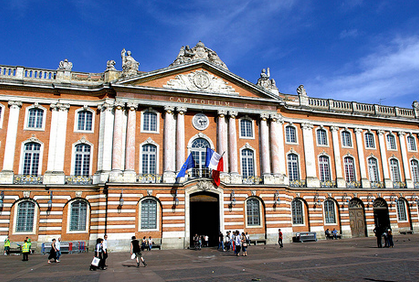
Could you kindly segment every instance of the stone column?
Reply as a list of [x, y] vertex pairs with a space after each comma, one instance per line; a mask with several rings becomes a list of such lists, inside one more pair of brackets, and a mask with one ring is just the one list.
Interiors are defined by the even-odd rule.
[[99, 131], [98, 154], [98, 161], [97, 165], [98, 169], [94, 176], [94, 184], [101, 183], [106, 183], [108, 179], [112, 166], [112, 147], [114, 119], [114, 114], [113, 110], [114, 106], [114, 99], [107, 99], [103, 104], [98, 106], [98, 108], [100, 111], [100, 126]]
[[234, 184], [238, 184], [242, 183], [242, 179], [238, 172], [238, 161], [237, 138], [236, 119], [238, 112], [236, 111], [230, 111], [229, 114], [229, 120], [228, 124], [229, 130], [229, 139], [228, 137], [229, 145], [229, 152], [230, 160], [229, 158], [230, 172], [230, 182]]
[[344, 177], [343, 178], [342, 164], [340, 151], [339, 132], [339, 127], [333, 126], [329, 129], [331, 129], [332, 135], [333, 149], [334, 153], [336, 180], [337, 187], [340, 188], [346, 187], [346, 183]]
[[123, 145], [123, 117], [124, 113], [123, 112], [125, 104], [120, 101], [116, 101], [115, 106], [115, 115], [114, 128], [113, 143], [112, 166], [112, 171], [110, 175], [110, 182], [123, 182], [122, 175], [123, 165], [122, 161]]
[[220, 177], [221, 181], [226, 183], [230, 183], [230, 178], [228, 173], [229, 169], [228, 160], [229, 162], [228, 145], [228, 136], [226, 119], [227, 111], [225, 110], [218, 110], [217, 129], [217, 150], [216, 150], [219, 154], [223, 154], [224, 152], [223, 159], [223, 172], [220, 173]]
[[264, 184], [272, 184], [274, 183], [274, 179], [271, 173], [271, 159], [269, 143], [269, 132], [268, 121], [269, 115], [264, 113], [260, 115], [260, 148], [261, 150], [260, 155], [262, 167], [262, 176], [264, 180]]
[[126, 142], [126, 154], [125, 161], [124, 182], [136, 182], [135, 162], [136, 130], [136, 110], [138, 105], [135, 103], [127, 103], [128, 111], [127, 133]]
[[185, 161], [185, 152], [186, 148], [185, 143], [185, 114], [187, 110], [185, 107], [177, 107], [176, 109], [178, 113], [177, 116], [177, 121], [176, 126], [177, 124], [176, 133], [176, 169], [178, 173], [181, 169]]
[[174, 107], [170, 106], [165, 106], [164, 111], [165, 109], [164, 133], [164, 166], [163, 183], [175, 183], [175, 158], [176, 148], [174, 140], [175, 140], [175, 122], [174, 115], [173, 110], [174, 112]]
[[371, 187], [370, 182], [368, 178], [366, 167], [366, 161], [364, 153], [363, 136], [363, 130], [360, 128], [355, 128], [355, 134], [357, 146], [357, 150], [359, 163], [361, 178], [361, 184], [363, 188], [369, 188]]
[[411, 178], [410, 171], [409, 163], [407, 155], [407, 149], [405, 137], [406, 133], [401, 131], [399, 132], [398, 133], [399, 137], [400, 147], [402, 159], [403, 166], [405, 179], [406, 184], [407, 188], [414, 188], [414, 184]]
[[271, 157], [272, 163], [272, 170], [275, 184], [284, 184], [288, 185], [289, 183], [288, 179], [286, 176], [286, 164], [284, 148], [283, 123], [280, 115], [275, 114], [270, 116], [271, 117], [270, 130]]
[[385, 135], [384, 137], [385, 131], [381, 130], [377, 131], [379, 142], [380, 152], [383, 171], [384, 183], [386, 188], [393, 188], [393, 183], [390, 177], [389, 170], [389, 168], [386, 153], [386, 148]]
[[320, 187], [320, 182], [317, 176], [316, 161], [314, 146], [313, 131], [313, 125], [308, 123], [304, 123], [301, 125], [303, 132], [303, 136], [304, 150], [306, 170], [306, 177], [307, 187]]
[[[51, 123], [50, 136], [48, 152], [47, 170], [44, 174], [46, 175], [53, 172], [55, 168], [56, 149], [57, 135], [57, 130], [59, 121], [59, 108], [58, 103], [55, 103], [50, 105], [51, 113]], [[44, 177], [44, 182], [45, 180], [45, 176]], [[72, 174], [72, 172], [69, 173]]]
[[3, 169], [0, 173], [0, 183], [5, 184], [13, 184], [13, 180], [14, 174], [13, 170], [14, 160], [16, 145], [16, 141], [18, 126], [20, 108], [22, 107], [22, 103], [17, 101], [9, 101], [8, 104], [10, 108], [9, 115], [6, 137], [4, 153]]

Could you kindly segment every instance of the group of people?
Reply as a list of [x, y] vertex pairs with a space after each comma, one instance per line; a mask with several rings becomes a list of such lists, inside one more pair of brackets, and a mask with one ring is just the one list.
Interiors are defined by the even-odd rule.
[[60, 263], [61, 249], [61, 237], [60, 239], [59, 237], [57, 242], [55, 238], [53, 239], [52, 240], [51, 247], [47, 262], [49, 264], [51, 264], [51, 261], [58, 263]]
[[394, 247], [393, 236], [391, 228], [385, 228], [375, 227], [374, 230], [374, 232], [377, 238], [377, 246], [378, 248], [382, 248], [382, 240], [384, 239], [385, 244], [384, 245], [385, 248], [392, 248]]
[[241, 251], [242, 252], [242, 256], [248, 256], [247, 249], [250, 244], [250, 241], [249, 234], [244, 232], [241, 233], [237, 230], [232, 232], [231, 231], [227, 231], [225, 238], [221, 231], [219, 234], [219, 241], [218, 250], [227, 251], [227, 252], [231, 250], [233, 251], [236, 256], [239, 256]]
[[325, 235], [326, 239], [338, 239], [338, 232], [334, 227], [331, 233], [329, 229], [326, 229], [325, 231]]
[[146, 236], [144, 236], [141, 242], [141, 249], [142, 251], [146, 250], [151, 251], [153, 245], [153, 241], [151, 236], [150, 235], [148, 239], [147, 240]]
[[[27, 237], [22, 245], [17, 245], [20, 246], [22, 255], [23, 257], [22, 261], [28, 261], [28, 256], [31, 252], [32, 254], [31, 245], [31, 239]], [[8, 235], [4, 241], [4, 255], [10, 255], [10, 252], [11, 242]]]
[[96, 242], [94, 253], [94, 258], [100, 259], [99, 260], [99, 262], [97, 266], [92, 263], [90, 266], [90, 270], [92, 271], [96, 271], [98, 269], [105, 270], [107, 269], [106, 260], [108, 257], [108, 244], [107, 239], [108, 237], [105, 233], [104, 239], [100, 238], [97, 239]]
[[202, 247], [208, 247], [209, 245], [209, 237], [206, 235], [200, 235], [196, 234], [193, 236], [194, 248], [196, 250], [201, 250]]

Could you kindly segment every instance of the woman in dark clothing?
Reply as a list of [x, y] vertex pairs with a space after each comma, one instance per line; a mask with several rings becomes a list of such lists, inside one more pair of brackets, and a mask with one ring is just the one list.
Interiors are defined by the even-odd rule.
[[132, 239], [130, 249], [130, 255], [135, 254], [136, 259], [137, 263], [137, 268], [138, 268], [140, 264], [139, 259], [140, 257], [140, 259], [143, 264], [145, 268], [147, 265], [144, 259], [143, 259], [141, 250], [139, 241], [138, 240], [137, 241], [135, 236], [132, 236]]
[[56, 255], [57, 251], [55, 242], [57, 241], [54, 239], [52, 239], [52, 241], [50, 253], [48, 257], [48, 264], [50, 264], [52, 259], [54, 259], [54, 262], [58, 261], [56, 259]]
[[99, 238], [98, 237], [96, 244], [94, 257], [98, 258], [100, 259], [98, 267], [94, 266], [95, 265], [90, 265], [90, 270], [95, 270], [98, 268], [105, 270], [107, 269], [104, 264], [105, 263], [103, 253], [103, 244], [102, 246], [103, 239]]

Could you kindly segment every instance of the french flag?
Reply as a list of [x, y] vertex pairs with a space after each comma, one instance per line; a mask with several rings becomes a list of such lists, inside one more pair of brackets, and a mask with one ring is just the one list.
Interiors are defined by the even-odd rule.
[[212, 173], [212, 177], [217, 187], [220, 185], [220, 174], [223, 170], [223, 156], [217, 153], [213, 150], [211, 148], [207, 148], [206, 153], [206, 162], [205, 166], [213, 170]]

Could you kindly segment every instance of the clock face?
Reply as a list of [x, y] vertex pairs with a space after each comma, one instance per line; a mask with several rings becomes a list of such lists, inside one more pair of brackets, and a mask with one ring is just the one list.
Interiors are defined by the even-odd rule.
[[208, 118], [205, 114], [199, 113], [193, 117], [192, 122], [193, 126], [198, 130], [204, 130], [208, 127], [209, 123], [209, 119]]

